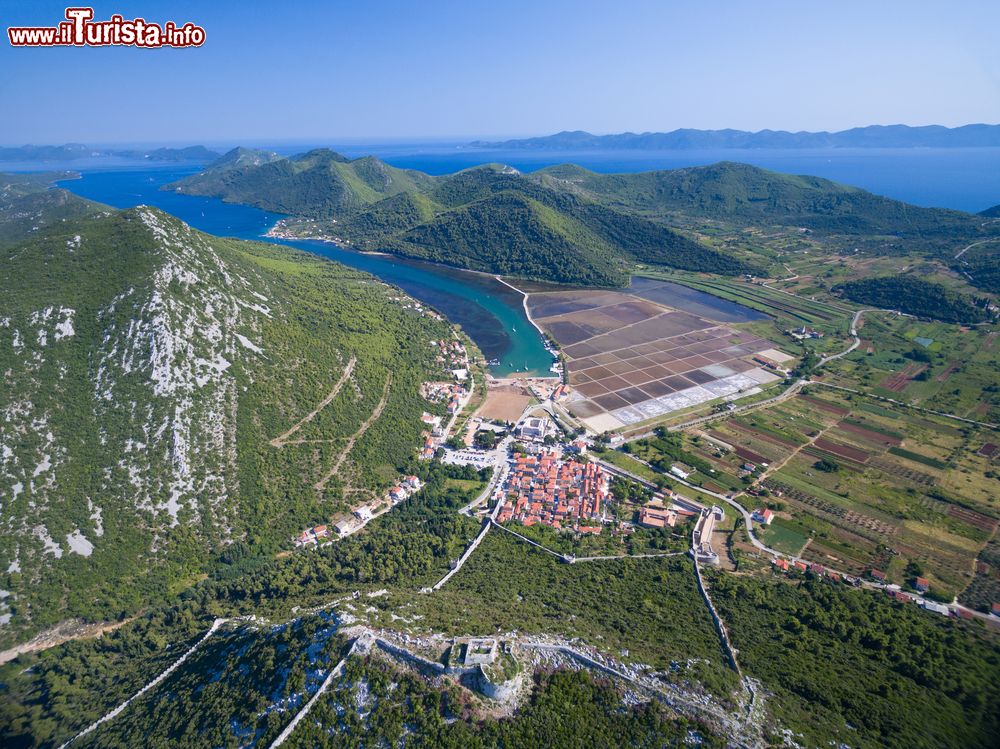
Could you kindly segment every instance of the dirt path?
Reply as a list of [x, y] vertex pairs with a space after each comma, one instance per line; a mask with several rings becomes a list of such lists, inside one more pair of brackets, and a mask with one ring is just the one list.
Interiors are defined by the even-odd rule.
[[85, 624], [79, 620], [69, 620], [39, 634], [29, 641], [12, 647], [0, 652], [0, 666], [26, 653], [45, 650], [72, 640], [101, 637], [105, 633], [113, 631], [133, 621], [136, 617], [131, 617], [121, 621], [91, 624]]
[[270, 441], [270, 445], [276, 448], [280, 448], [290, 443], [288, 438], [294, 434], [315, 417], [318, 413], [335, 399], [353, 371], [357, 361], [356, 357], [352, 356], [345, 368], [340, 378], [334, 386], [330, 393], [325, 397], [315, 409], [303, 418], [284, 433]]
[[812, 437], [805, 443], [796, 447], [787, 454], [779, 461], [768, 466], [758, 477], [756, 481], [758, 485], [771, 475], [778, 471], [803, 450], [813, 445], [819, 439], [825, 435], [827, 431], [833, 428], [837, 424], [833, 424], [825, 427]]
[[387, 402], [392, 379], [391, 372], [387, 378], [381, 399], [369, 417], [348, 440], [344, 449], [338, 457], [330, 471], [321, 478], [313, 487], [318, 491], [322, 491], [331, 478], [337, 475], [344, 461], [356, 443], [380, 416]]

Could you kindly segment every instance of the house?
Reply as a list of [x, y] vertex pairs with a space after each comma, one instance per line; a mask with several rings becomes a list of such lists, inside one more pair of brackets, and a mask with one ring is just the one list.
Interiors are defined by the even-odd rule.
[[680, 478], [685, 480], [694, 472], [693, 468], [683, 463], [674, 463], [671, 467], [670, 472]]
[[876, 569], [871, 569], [869, 572], [869, 576], [876, 581], [884, 583], [887, 579], [886, 573]]
[[892, 594], [894, 599], [899, 602], [903, 603], [907, 603], [912, 600], [910, 596], [905, 593], [900, 591], [897, 591]]
[[363, 522], [366, 522], [372, 518], [372, 513], [370, 507], [366, 505], [363, 505], [354, 510], [354, 514], [357, 518]]
[[673, 510], [663, 508], [651, 507], [644, 507], [640, 509], [639, 518], [640, 525], [652, 528], [675, 527], [677, 515]]
[[718, 522], [722, 522], [725, 516], [724, 511], [720, 506], [714, 505], [712, 508], [712, 512], [715, 520]]
[[769, 369], [780, 371], [784, 371], [784, 369], [780, 363], [764, 355], [755, 355], [752, 359], [754, 363], [761, 365]]
[[950, 614], [949, 608], [945, 605], [931, 601], [925, 601], [921, 605], [926, 610], [946, 616]]
[[996, 617], [1000, 617], [1000, 603], [994, 602], [991, 607], [991, 615]]
[[790, 336], [799, 340], [817, 338], [815, 339], [822, 338], [824, 334], [811, 328], [800, 327], [785, 332]]
[[926, 578], [920, 577], [915, 578], [914, 588], [919, 592], [924, 593], [929, 590], [929, 582]]
[[759, 509], [753, 510], [752, 519], [757, 522], [767, 525], [771, 524], [775, 516], [774, 512], [768, 508]]
[[389, 496], [392, 501], [397, 502], [401, 501], [406, 498], [406, 492], [402, 486], [397, 485], [389, 491]]
[[343, 536], [353, 532], [358, 529], [360, 525], [357, 520], [349, 515], [340, 515], [332, 521], [333, 529], [339, 536]]
[[417, 476], [410, 475], [404, 478], [404, 484], [409, 488], [415, 490], [419, 490], [421, 487], [421, 482]]
[[801, 561], [795, 561], [793, 564], [794, 567], [801, 572], [807, 571], [808, 565]]
[[294, 542], [295, 546], [301, 546], [310, 543], [315, 543], [315, 538], [310, 530], [305, 530], [295, 538]]
[[772, 560], [773, 565], [778, 569], [786, 573], [789, 570], [790, 566], [789, 562], [786, 559], [776, 558]]
[[325, 538], [329, 535], [329, 531], [328, 526], [324, 525], [320, 525], [313, 528], [312, 531], [316, 538]]

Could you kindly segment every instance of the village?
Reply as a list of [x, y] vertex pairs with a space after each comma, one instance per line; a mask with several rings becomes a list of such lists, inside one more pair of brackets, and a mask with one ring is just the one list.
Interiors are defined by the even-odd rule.
[[[464, 344], [458, 338], [429, 342], [442, 377], [424, 382], [419, 391], [429, 406], [420, 416], [424, 436], [417, 457], [492, 471], [493, 478], [482, 495], [465, 510], [489, 523], [526, 532], [536, 526], [580, 537], [600, 536], [623, 540], [640, 530], [690, 537], [689, 552], [697, 562], [732, 569], [731, 550], [723, 547], [733, 527], [721, 505], [728, 504], [766, 536], [778, 514], [768, 505], [747, 511], [736, 502], [736, 492], [716, 493], [693, 484], [703, 469], [675, 459], [661, 468], [672, 486], [643, 479], [606, 461], [624, 443], [620, 434], [597, 435], [565, 407], [577, 397], [561, 372], [551, 376], [491, 377], [474, 368]], [[901, 603], [913, 603], [941, 615], [964, 617], [973, 616], [965, 607], [945, 604], [926, 596], [930, 583], [919, 576], [905, 590], [889, 581], [885, 572], [876, 568], [849, 574], [769, 548], [751, 536], [752, 543], [765, 553], [774, 574], [821, 577], [849, 585], [881, 589]], [[320, 547], [358, 532], [368, 523], [420, 491], [422, 484], [416, 475], [404, 475], [381, 497], [332, 516], [328, 523], [305, 529], [292, 540], [295, 547]], [[748, 483], [741, 493], [760, 501], [772, 466], [758, 454], [739, 449], [741, 457], [734, 475]], [[764, 369], [786, 374], [790, 357], [772, 348], [752, 353], [747, 359]], [[616, 482], [644, 484], [647, 492], [640, 502], [627, 492], [616, 497]], [[485, 396], [473, 403], [477, 377], [485, 378]], [[804, 327], [787, 331], [791, 337], [813, 337], [817, 332]], [[706, 443], [720, 450], [718, 438], [706, 434]], [[709, 494], [719, 498], [720, 504], [705, 503]]]

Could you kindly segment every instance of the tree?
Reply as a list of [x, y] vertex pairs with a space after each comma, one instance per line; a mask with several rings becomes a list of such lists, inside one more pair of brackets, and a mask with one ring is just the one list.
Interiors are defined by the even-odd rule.
[[476, 447], [485, 450], [493, 449], [497, 444], [499, 437], [496, 432], [489, 430], [481, 430], [475, 433], [473, 442]]
[[839, 472], [840, 468], [840, 465], [832, 460], [824, 458], [814, 463], [813, 466], [817, 470], [829, 473]]

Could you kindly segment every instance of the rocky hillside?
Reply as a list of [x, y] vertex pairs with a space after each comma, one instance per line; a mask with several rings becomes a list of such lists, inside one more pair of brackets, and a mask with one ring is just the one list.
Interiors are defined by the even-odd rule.
[[[0, 245], [0, 625], [0, 643], [73, 615], [110, 618], [177, 591], [235, 556], [271, 554], [304, 524], [323, 521], [354, 494], [375, 491], [393, 479], [413, 454], [419, 440], [421, 401], [417, 389], [431, 368], [429, 341], [449, 335], [446, 324], [399, 304], [398, 294], [371, 277], [295, 251], [210, 237], [157, 210], [143, 207], [70, 220], [58, 219], [21, 240]], [[307, 441], [274, 447], [270, 441], [317, 407], [343, 375], [350, 359], [356, 361], [342, 390], [300, 433]], [[344, 447], [381, 402], [380, 415], [362, 437]], [[317, 490], [313, 485], [335, 465], [340, 469]]]

